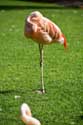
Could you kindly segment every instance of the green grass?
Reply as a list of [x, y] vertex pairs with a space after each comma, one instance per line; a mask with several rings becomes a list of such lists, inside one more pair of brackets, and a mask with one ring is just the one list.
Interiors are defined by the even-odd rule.
[[[2, 8], [0, 11], [0, 68], [0, 125], [23, 125], [20, 119], [20, 105], [24, 102], [28, 103], [32, 110], [33, 115], [39, 119], [43, 125], [83, 125], [83, 118], [82, 120], [83, 113], [83, 10], [77, 9], [63, 9], [59, 8], [47, 9], [48, 8], [33, 9], [33, 6], [37, 4], [35, 3], [32, 4], [28, 2], [28, 5], [32, 5], [32, 8], [10, 9], [6, 8], [6, 9]], [[59, 25], [67, 38], [68, 44], [68, 48], [66, 52], [62, 46], [58, 44], [53, 44], [49, 46], [44, 46], [44, 74], [45, 86], [47, 93], [43, 95], [38, 94], [33, 91], [40, 88], [40, 77], [39, 62], [39, 58], [38, 45], [31, 40], [25, 38], [23, 34], [24, 26], [24, 22], [26, 15], [35, 10], [38, 10], [48, 17], [53, 21]], [[18, 1], [1, 2], [0, 5], [26, 5], [26, 2]], [[21, 97], [15, 100], [15, 98], [16, 95]], [[41, 3], [40, 6], [44, 6]], [[52, 5], [47, 4], [51, 7]]]

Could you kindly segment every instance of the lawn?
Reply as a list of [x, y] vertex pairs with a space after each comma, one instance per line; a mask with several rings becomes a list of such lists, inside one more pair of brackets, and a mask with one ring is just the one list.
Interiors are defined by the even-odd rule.
[[[83, 125], [83, 9], [73, 8], [68, 8], [61, 7], [57, 5], [44, 3], [34, 3], [22, 1], [11, 1], [7, 0], [6, 2], [4, 1], [0, 2], [0, 59], [0, 125], [23, 125], [20, 119], [20, 107], [23, 102], [25, 102], [29, 104], [32, 110], [33, 115], [39, 119], [43, 125]], [[46, 94], [40, 95], [42, 94], [34, 93], [36, 89], [40, 88], [40, 79], [39, 58], [38, 45], [31, 40], [24, 37], [24, 24], [25, 18], [28, 14], [35, 10], [37, 10], [43, 13], [47, 17], [53, 21], [61, 28], [65, 35], [67, 39], [68, 43], [68, 48], [65, 52], [63, 45], [55, 44], [44, 46], [44, 78], [45, 82]]]

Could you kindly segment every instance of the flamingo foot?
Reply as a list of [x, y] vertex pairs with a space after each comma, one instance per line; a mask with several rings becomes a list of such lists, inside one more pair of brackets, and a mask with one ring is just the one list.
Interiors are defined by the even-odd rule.
[[41, 94], [45, 94], [46, 92], [46, 91], [42, 89], [39, 89], [35, 91], [36, 93]]

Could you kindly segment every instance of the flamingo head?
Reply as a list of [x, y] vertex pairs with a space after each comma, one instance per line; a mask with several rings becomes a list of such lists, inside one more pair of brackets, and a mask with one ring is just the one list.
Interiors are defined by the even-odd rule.
[[43, 16], [39, 11], [35, 11], [31, 13], [31, 18], [42, 18]]

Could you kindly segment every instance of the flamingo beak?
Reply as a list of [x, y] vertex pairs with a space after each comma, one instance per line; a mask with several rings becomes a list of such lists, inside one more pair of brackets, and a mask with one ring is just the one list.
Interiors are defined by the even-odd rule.
[[64, 39], [64, 43], [62, 44], [64, 44], [64, 48], [67, 48], [67, 41], [65, 36], [64, 35], [63, 33], [62, 35]]
[[67, 43], [65, 39], [64, 42], [64, 48], [67, 48]]

